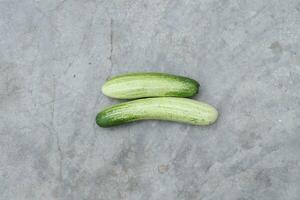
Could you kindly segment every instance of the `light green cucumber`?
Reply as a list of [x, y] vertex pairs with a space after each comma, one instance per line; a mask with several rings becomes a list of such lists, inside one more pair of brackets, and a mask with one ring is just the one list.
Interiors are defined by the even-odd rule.
[[109, 80], [104, 84], [102, 88], [102, 92], [107, 96], [114, 98], [121, 99], [134, 99], [146, 97], [163, 97], [167, 96], [180, 97], [189, 97], [193, 96], [198, 93], [199, 87], [199, 83], [192, 79], [185, 77], [162, 73], [130, 73], [114, 77]]
[[207, 125], [211, 124], [217, 120], [218, 114], [217, 110], [210, 105], [202, 102], [190, 99], [185, 98], [169, 97], [160, 97], [158, 98], [150, 98], [140, 99], [118, 104], [108, 108], [99, 113], [96, 118], [96, 123], [101, 127], [109, 127], [135, 121], [152, 119], [157, 120], [164, 120], [180, 122], [187, 123], [195, 125]]

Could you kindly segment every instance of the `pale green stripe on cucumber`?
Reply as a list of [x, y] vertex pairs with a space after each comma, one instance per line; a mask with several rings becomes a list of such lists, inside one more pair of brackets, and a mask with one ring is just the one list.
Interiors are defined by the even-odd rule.
[[149, 120], [147, 119], [162, 120], [173, 121], [192, 124], [195, 125], [207, 125], [211, 124], [217, 120], [218, 114], [217, 110], [209, 104], [202, 102], [190, 99], [185, 98], [169, 97], [159, 97], [157, 98], [148, 98], [135, 100], [128, 102], [118, 104], [114, 106], [108, 108], [99, 113], [96, 118], [96, 122], [99, 126], [104, 127], [109, 127], [126, 123], [141, 120]]
[[102, 88], [102, 92], [107, 96], [114, 98], [121, 99], [134, 99], [146, 97], [189, 97], [193, 96], [198, 93], [199, 87], [199, 83], [192, 79], [185, 77], [162, 73], [130, 73], [113, 77], [104, 84]]

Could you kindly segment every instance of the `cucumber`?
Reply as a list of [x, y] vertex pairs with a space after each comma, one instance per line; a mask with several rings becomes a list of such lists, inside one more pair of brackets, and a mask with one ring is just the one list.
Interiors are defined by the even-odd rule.
[[185, 98], [169, 97], [160, 97], [156, 98], [148, 98], [135, 100], [128, 102], [118, 104], [108, 108], [99, 113], [96, 118], [96, 123], [101, 127], [109, 127], [135, 121], [152, 119], [173, 121], [187, 123], [195, 125], [207, 125], [211, 124], [217, 120], [218, 114], [217, 110], [215, 108], [208, 104], [194, 100]]
[[130, 73], [114, 77], [109, 80], [104, 84], [102, 88], [102, 92], [107, 96], [114, 98], [121, 99], [134, 99], [146, 97], [163, 97], [167, 96], [176, 97], [189, 97], [193, 96], [198, 93], [199, 87], [200, 86], [198, 82], [192, 79], [185, 77], [162, 73]]

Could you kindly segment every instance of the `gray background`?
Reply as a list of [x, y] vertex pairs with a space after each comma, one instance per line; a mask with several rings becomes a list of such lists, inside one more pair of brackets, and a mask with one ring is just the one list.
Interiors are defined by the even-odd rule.
[[[129, 0], [86, 0], [0, 0], [0, 200], [35, 199], [94, 199], [109, 200], [116, 199], [141, 200], [154, 199], [203, 200], [222, 199], [226, 200], [279, 199], [295, 200], [300, 198], [300, 19], [300, 0], [275, 1], [249, 0], [244, 1], [222, 0], [151, 0], [147, 1]], [[100, 89], [105, 80], [114, 75], [133, 71], [152, 71], [167, 72], [191, 77], [199, 81], [202, 86], [200, 94], [195, 98], [208, 102], [218, 108], [221, 118], [211, 127], [198, 127], [174, 123], [153, 121], [143, 122], [107, 129], [98, 128], [94, 120], [98, 111], [117, 102], [102, 95]]]

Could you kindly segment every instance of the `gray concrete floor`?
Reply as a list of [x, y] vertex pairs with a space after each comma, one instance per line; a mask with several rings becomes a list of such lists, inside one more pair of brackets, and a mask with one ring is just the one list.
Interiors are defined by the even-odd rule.
[[[151, 0], [147, 1], [133, 0], [0, 0], [0, 200], [62, 199], [73, 200], [91, 199], [112, 200], [122, 199], [131, 200], [210, 200], [214, 199], [235, 200], [295, 200], [300, 198], [300, 6], [299, 0], [276, 1], [272, 0], [248, 0], [244, 1], [224, 0]], [[154, 121], [141, 122], [109, 129], [103, 129], [95, 125], [95, 115], [103, 108], [118, 102], [102, 95], [100, 89], [105, 80], [113, 75], [134, 71], [159, 71], [188, 76], [200, 81], [201, 92], [195, 99], [206, 101], [217, 107], [221, 115], [217, 123], [209, 127], [198, 127], [175, 123]]]

